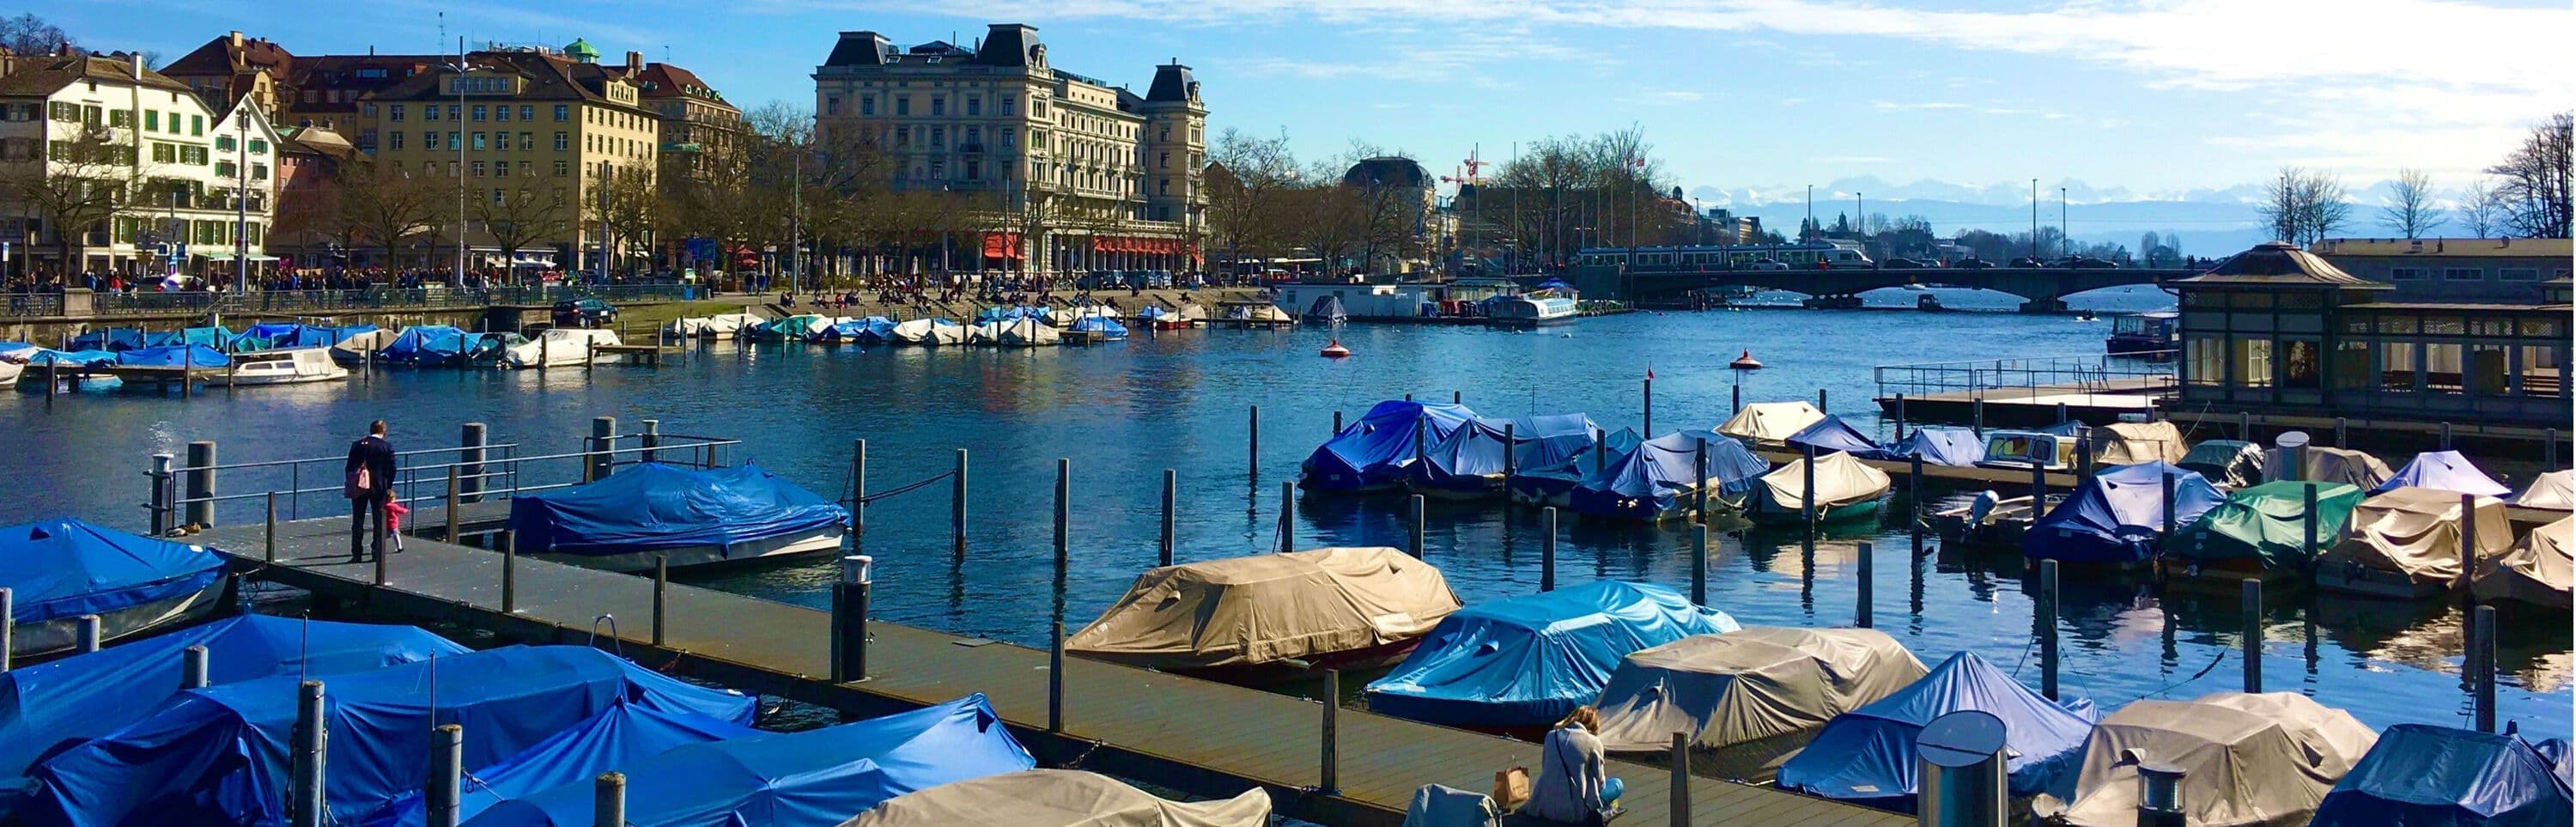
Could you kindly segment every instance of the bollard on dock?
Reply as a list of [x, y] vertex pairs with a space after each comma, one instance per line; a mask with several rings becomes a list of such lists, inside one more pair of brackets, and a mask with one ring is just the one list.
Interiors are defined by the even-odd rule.
[[835, 684], [867, 680], [868, 618], [872, 586], [872, 557], [864, 555], [843, 556], [832, 594], [831, 679]]
[[75, 652], [84, 654], [98, 652], [102, 643], [102, 629], [100, 616], [93, 614], [83, 614], [76, 619]]
[[2187, 827], [2187, 814], [2180, 794], [2185, 772], [2178, 767], [2152, 760], [2132, 750], [2123, 750], [2119, 763], [2135, 764], [2139, 786], [2136, 824], [2140, 827]]
[[486, 485], [484, 463], [487, 457], [488, 429], [485, 423], [469, 422], [462, 425], [458, 461], [464, 467], [463, 480], [465, 502], [479, 502]]
[[213, 441], [194, 441], [187, 445], [187, 470], [184, 476], [185, 496], [184, 518], [181, 524], [212, 528], [216, 523], [215, 503], [216, 487], [217, 443]]
[[203, 645], [192, 645], [183, 649], [181, 686], [182, 690], [207, 688], [210, 684], [210, 675], [209, 650]]
[[610, 771], [595, 777], [593, 827], [629, 827], [626, 815], [626, 793], [627, 779], [621, 772]]
[[2006, 747], [2006, 728], [2001, 720], [1988, 712], [1962, 709], [1930, 720], [1916, 735], [1917, 800], [1918, 823], [1930, 827], [2002, 827], [2008, 815]]
[[463, 741], [462, 726], [451, 723], [436, 727], [431, 738], [429, 775], [423, 790], [428, 827], [456, 827], [461, 817], [460, 805], [463, 768]]

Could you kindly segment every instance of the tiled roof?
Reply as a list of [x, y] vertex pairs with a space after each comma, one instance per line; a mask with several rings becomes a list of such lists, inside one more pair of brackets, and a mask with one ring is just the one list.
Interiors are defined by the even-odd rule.
[[119, 83], [136, 83], [144, 87], [186, 92], [190, 88], [150, 69], [143, 69], [138, 80], [135, 65], [127, 58], [103, 56], [53, 56], [17, 58], [18, 67], [5, 77], [0, 77], [0, 95], [48, 95], [72, 83], [86, 79]]

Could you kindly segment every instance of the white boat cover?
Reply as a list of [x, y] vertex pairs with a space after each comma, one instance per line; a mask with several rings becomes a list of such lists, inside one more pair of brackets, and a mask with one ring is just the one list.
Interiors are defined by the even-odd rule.
[[2096, 462], [2106, 465], [2132, 465], [2155, 461], [2179, 465], [2187, 455], [2189, 446], [2180, 432], [2169, 420], [2142, 423], [2120, 422], [2093, 431], [2091, 437], [2096, 445]]
[[731, 313], [707, 317], [705, 327], [700, 335], [728, 338], [738, 336], [741, 331], [764, 323], [766, 319], [758, 315], [749, 313]]
[[2503, 555], [2492, 560], [2482, 559], [2471, 588], [2480, 600], [2508, 599], [2564, 609], [2571, 607], [2571, 590], [2576, 588], [2576, 517], [2569, 517], [2538, 527], [2525, 536]]
[[664, 332], [684, 337], [694, 337], [702, 334], [712, 326], [712, 317], [677, 317], [663, 328]]
[[[1875, 499], [1890, 489], [1892, 480], [1887, 474], [1846, 452], [1834, 452], [1815, 459], [1816, 505], [1821, 510]], [[1803, 511], [1805, 494], [1805, 459], [1801, 458], [1765, 474], [1757, 492], [1768, 499], [1768, 507], [1787, 512]]]
[[349, 336], [332, 347], [334, 358], [355, 361], [367, 358], [390, 346], [399, 336], [399, 331], [382, 328]]
[[504, 358], [511, 367], [545, 367], [584, 364], [595, 346], [613, 346], [623, 344], [616, 331], [578, 328], [553, 328], [544, 331], [535, 338], [509, 348]]
[[2195, 827], [2243, 827], [2305, 824], [2324, 795], [2372, 747], [2377, 734], [2345, 712], [2323, 706], [2295, 692], [2260, 693], [2218, 693], [2187, 702], [2143, 700], [2129, 704], [2101, 720], [2087, 744], [2074, 804], [2063, 813], [2068, 823], [2101, 827], [2129, 827], [2137, 823], [2138, 779], [2135, 765], [2120, 763], [2123, 752], [2134, 751], [2150, 762], [2180, 768], [2185, 774], [2180, 797], [2187, 809], [2186, 822]]
[[1778, 444], [1824, 418], [1823, 413], [1805, 401], [1756, 403], [1746, 405], [1731, 418], [1716, 429], [1719, 433], [1739, 438]]
[[1391, 547], [1330, 548], [1225, 559], [1149, 569], [1098, 619], [1067, 639], [1067, 651], [1120, 662], [1200, 668], [1273, 662], [1359, 650], [1419, 637], [1462, 606], [1437, 568]]
[[1695, 732], [1694, 744], [1716, 750], [1801, 731], [1819, 730], [1834, 717], [1906, 687], [1928, 673], [1923, 664], [1891, 636], [1872, 629], [1811, 629], [1776, 627], [1747, 627], [1735, 632], [1689, 637], [1629, 654], [1614, 671], [1595, 706], [1601, 717], [1600, 737], [1606, 750], [1637, 752], [1668, 749], [1672, 732]]
[[[2328, 561], [2352, 561], [2373, 569], [2402, 573], [2418, 583], [2447, 583], [2460, 577], [2461, 527], [2461, 493], [2409, 486], [2393, 489], [2363, 501], [2352, 514], [2345, 538], [2325, 554]], [[2511, 525], [2501, 500], [2490, 497], [2475, 497], [2476, 558], [2483, 562], [2502, 555], [2513, 545]]]
[[[2298, 480], [2351, 484], [2365, 491], [2373, 490], [2393, 474], [2392, 469], [2377, 458], [2361, 451], [2314, 445], [2303, 448], [2306, 455], [2305, 472]], [[2289, 475], [2291, 458], [2300, 451], [2286, 450], [2271, 450], [2266, 458], [2265, 481], [2278, 481], [2293, 478]]]
[[936, 320], [924, 318], [905, 321], [896, 324], [888, 335], [891, 340], [900, 343], [926, 345], [953, 345], [966, 343], [967, 329], [954, 323], [940, 324]]
[[976, 824], [1021, 827], [1266, 827], [1273, 809], [1269, 793], [1256, 787], [1228, 800], [1186, 803], [1167, 800], [1103, 775], [1079, 770], [1035, 769], [948, 783], [898, 796], [844, 822], [839, 827], [951, 827]]
[[2576, 511], [2576, 469], [2549, 472], [2539, 475], [2520, 493], [2511, 500], [2512, 505], [2528, 508], [2564, 511]]
[[1207, 317], [1207, 312], [1203, 306], [1193, 303], [1185, 303], [1178, 306], [1171, 320], [1181, 322], [1193, 322], [1204, 321]]
[[999, 344], [1002, 325], [998, 322], [988, 322], [965, 326], [963, 338], [963, 344], [992, 346]]
[[1058, 345], [1062, 334], [1056, 327], [1041, 323], [1034, 319], [1022, 319], [997, 323], [1000, 327], [997, 336], [998, 342], [1005, 345], [1026, 347]]

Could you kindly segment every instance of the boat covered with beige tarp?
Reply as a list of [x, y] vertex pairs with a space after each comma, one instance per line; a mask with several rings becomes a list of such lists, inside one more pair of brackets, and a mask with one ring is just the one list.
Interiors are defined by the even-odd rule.
[[[2179, 770], [2185, 775], [2179, 797], [2186, 808], [2186, 823], [2198, 827], [2265, 827], [2306, 824], [2323, 797], [2376, 742], [2376, 733], [2344, 711], [2323, 706], [2302, 695], [2289, 692], [2253, 694], [2229, 692], [2209, 695], [2187, 702], [2144, 700], [2133, 702], [2101, 720], [2088, 741], [2073, 805], [2062, 812], [2067, 823], [2100, 827], [2129, 827], [2138, 823], [2138, 759]], [[2037, 808], [2046, 815], [2058, 806], [2044, 796]]]
[[[1889, 475], [1846, 452], [1837, 452], [1813, 458], [1816, 520], [1835, 520], [1876, 514], [1882, 497], [1893, 487]], [[1756, 521], [1773, 522], [1804, 518], [1807, 492], [1807, 459], [1795, 460], [1762, 476], [1751, 490], [1744, 510]]]
[[[2295, 479], [2308, 481], [2351, 484], [2365, 491], [2376, 489], [2393, 475], [2392, 469], [2379, 459], [2361, 451], [2308, 444], [2302, 449], [2274, 449], [2266, 457], [2265, 480], [2272, 481]], [[2302, 453], [2306, 456], [2303, 472], [2295, 477], [2291, 475], [2293, 457]]]
[[839, 827], [953, 827], [957, 825], [1011, 825], [1015, 827], [1266, 827], [1273, 805], [1268, 791], [1255, 787], [1229, 800], [1175, 803], [1103, 775], [1077, 770], [1035, 769], [953, 782], [897, 796], [843, 823]]
[[2513, 505], [2528, 508], [2563, 511], [2576, 510], [2576, 469], [2567, 469], [2540, 474], [2521, 492], [2511, 500]]
[[1284, 662], [1295, 658], [1314, 667], [1355, 668], [1396, 662], [1445, 617], [1462, 606], [1438, 569], [1392, 547], [1328, 548], [1191, 563], [1147, 570], [1100, 618], [1067, 639], [1067, 651], [1086, 657], [1169, 671], [1226, 670], [1296, 666]]
[[2179, 465], [2187, 455], [2189, 447], [2179, 430], [2169, 420], [2143, 423], [2127, 422], [2114, 423], [2098, 430], [2092, 437], [2096, 445], [2096, 462], [2102, 465], [2133, 465], [2156, 461]]
[[2492, 559], [2481, 559], [2472, 586], [2475, 596], [2481, 600], [2514, 600], [2537, 605], [2566, 609], [2571, 607], [2571, 589], [2576, 589], [2576, 517], [2569, 517], [2535, 528], [2504, 554]]
[[1749, 403], [1716, 429], [1718, 433], [1769, 446], [1781, 446], [1790, 437], [1825, 418], [1825, 414], [1804, 401]]
[[1621, 752], [1655, 752], [1668, 749], [1673, 732], [1693, 733], [1693, 746], [1714, 752], [1714, 770], [1722, 777], [1753, 781], [1767, 780], [1833, 718], [1906, 687], [1926, 674], [1926, 667], [1890, 635], [1871, 629], [1747, 627], [1735, 632], [1692, 636], [1629, 654], [1613, 672], [1597, 703], [1604, 749]]
[[[2444, 587], [2460, 578], [2463, 539], [2462, 493], [2410, 486], [2390, 490], [2364, 500], [2352, 514], [2345, 538], [2319, 558], [2320, 583], [2330, 573], [2355, 567], [2400, 577], [2415, 584]], [[2511, 526], [2501, 499], [2474, 497], [2474, 514], [2469, 521], [2475, 531], [2476, 559], [2483, 560], [2503, 555], [2513, 544]]]

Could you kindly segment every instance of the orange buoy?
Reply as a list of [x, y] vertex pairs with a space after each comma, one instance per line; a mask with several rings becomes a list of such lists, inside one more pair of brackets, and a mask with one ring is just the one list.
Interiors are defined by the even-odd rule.
[[1334, 338], [1326, 347], [1321, 350], [1320, 355], [1326, 358], [1346, 358], [1351, 356], [1351, 350], [1339, 344], [1338, 340]]
[[1738, 370], [1758, 370], [1763, 368], [1763, 363], [1753, 358], [1750, 354], [1749, 349], [1745, 349], [1738, 358], [1730, 363], [1730, 368]]

